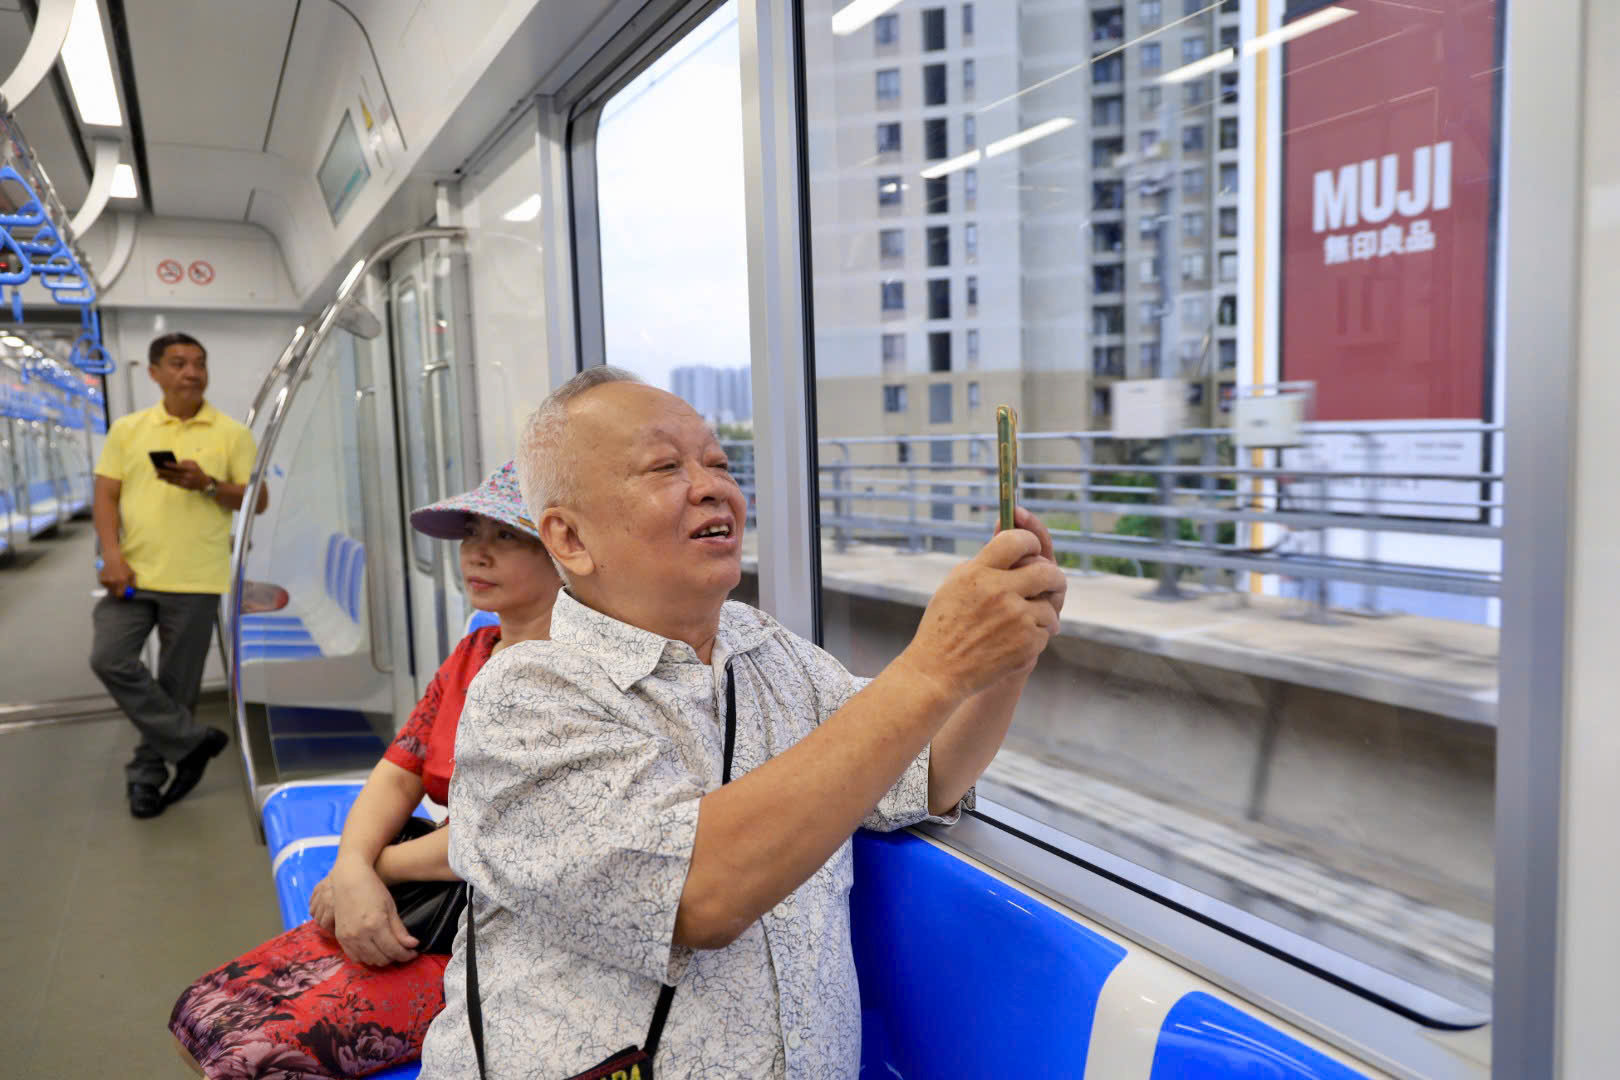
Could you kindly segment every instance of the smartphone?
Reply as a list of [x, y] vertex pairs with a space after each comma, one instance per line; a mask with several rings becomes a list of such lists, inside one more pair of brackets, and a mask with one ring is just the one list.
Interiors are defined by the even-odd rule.
[[149, 457], [155, 468], [160, 469], [177, 465], [177, 458], [172, 450], [155, 450], [149, 452]]
[[1016, 490], [1017, 484], [1017, 414], [1010, 406], [1000, 405], [996, 411], [999, 511], [999, 522], [1001, 530], [1009, 530], [1015, 527]]

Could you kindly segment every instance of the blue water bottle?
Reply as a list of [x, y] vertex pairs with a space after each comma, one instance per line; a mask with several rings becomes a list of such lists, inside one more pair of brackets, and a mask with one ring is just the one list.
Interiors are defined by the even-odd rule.
[[[121, 595], [123, 599], [130, 599], [134, 597], [136, 592], [134, 586], [126, 586]], [[103, 587], [92, 591], [91, 596], [98, 599], [106, 597], [110, 591]], [[99, 555], [96, 560], [95, 567], [98, 574], [104, 567], [104, 561]]]

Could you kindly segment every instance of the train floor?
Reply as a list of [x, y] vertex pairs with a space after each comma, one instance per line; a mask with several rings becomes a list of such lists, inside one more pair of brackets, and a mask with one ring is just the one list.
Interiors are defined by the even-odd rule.
[[[187, 1078], [195, 1075], [180, 1062], [166, 1027], [171, 1005], [191, 980], [279, 932], [280, 925], [264, 849], [255, 839], [245, 804], [235, 744], [213, 762], [196, 791], [155, 819], [135, 820], [127, 811], [122, 770], [135, 739], [126, 720], [119, 719], [0, 729], [0, 866], [0, 1064], [0, 1080], [85, 1080], [98, 1077]], [[204, 702], [198, 716], [217, 727], [230, 727], [223, 703]]]
[[0, 560], [0, 639], [6, 646], [5, 670], [0, 675], [0, 704], [22, 705], [104, 694], [103, 688], [89, 668], [92, 592], [97, 586], [94, 564], [96, 553], [94, 530], [89, 519], [77, 519], [22, 545]]

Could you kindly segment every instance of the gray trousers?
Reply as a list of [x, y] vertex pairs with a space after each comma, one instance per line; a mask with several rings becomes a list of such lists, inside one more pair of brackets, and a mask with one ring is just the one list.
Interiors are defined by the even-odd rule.
[[[165, 786], [169, 777], [167, 763], [176, 762], [201, 744], [207, 729], [193, 717], [220, 596], [140, 590], [130, 599], [103, 597], [93, 609], [94, 638], [90, 667], [141, 734], [141, 740], [125, 770], [127, 782]], [[140, 653], [154, 626], [158, 629], [160, 648], [159, 670], [155, 679], [141, 659]]]

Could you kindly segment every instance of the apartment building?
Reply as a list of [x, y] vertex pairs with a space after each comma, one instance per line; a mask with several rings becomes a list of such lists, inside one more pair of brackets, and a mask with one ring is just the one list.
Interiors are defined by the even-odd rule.
[[[807, 0], [807, 80], [819, 435], [864, 440], [823, 447], [822, 462], [909, 467], [892, 475], [861, 473], [868, 485], [928, 483], [941, 498], [928, 509], [935, 520], [966, 519], [976, 507], [942, 498], [994, 462], [988, 439], [945, 441], [941, 436], [990, 433], [997, 403], [1018, 408], [1025, 432], [1106, 430], [1110, 423], [1110, 386], [1119, 379], [1162, 375], [1188, 378], [1188, 426], [1220, 423], [1235, 380], [1237, 316], [1237, 67], [1173, 83], [1162, 77], [1237, 41], [1238, 5], [1176, 0], [1024, 0], [1004, 3], [905, 0], [854, 28], [829, 34], [815, 25], [845, 10], [845, 0]], [[1079, 461], [1073, 442], [1026, 446], [1030, 464]], [[916, 509], [867, 500], [864, 510], [900, 514]]]

